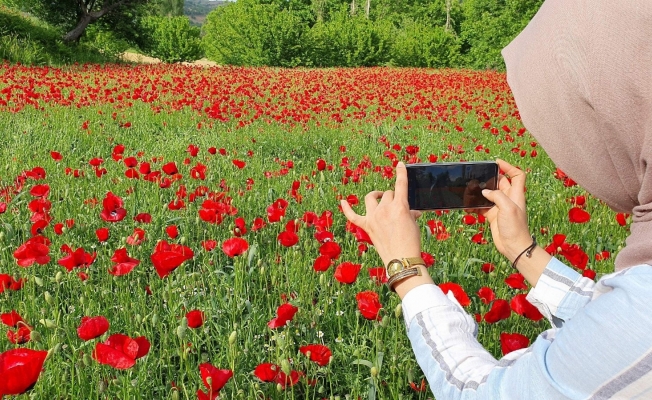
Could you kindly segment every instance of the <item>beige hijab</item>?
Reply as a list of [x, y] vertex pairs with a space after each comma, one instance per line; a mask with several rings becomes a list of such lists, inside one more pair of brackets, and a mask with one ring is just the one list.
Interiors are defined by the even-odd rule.
[[616, 270], [640, 264], [652, 264], [652, 167], [647, 167], [652, 161], [652, 0], [547, 0], [526, 28], [502, 53], [507, 67], [507, 80], [512, 90], [524, 124], [537, 139], [555, 163], [582, 187], [617, 211], [631, 213], [633, 217], [630, 235], [616, 259]]

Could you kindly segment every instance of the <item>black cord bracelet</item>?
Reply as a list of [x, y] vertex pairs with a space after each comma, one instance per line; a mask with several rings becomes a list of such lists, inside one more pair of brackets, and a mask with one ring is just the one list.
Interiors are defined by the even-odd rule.
[[533, 251], [537, 245], [536, 239], [534, 235], [532, 235], [532, 239], [533, 241], [531, 245], [518, 255], [512, 264], [512, 268], [516, 268], [516, 264], [523, 254], [525, 254], [527, 258], [531, 257]]

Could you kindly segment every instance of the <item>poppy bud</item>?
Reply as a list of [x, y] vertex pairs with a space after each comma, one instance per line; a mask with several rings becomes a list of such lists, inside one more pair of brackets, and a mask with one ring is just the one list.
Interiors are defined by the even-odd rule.
[[181, 245], [182, 244], [186, 244], [187, 240], [188, 239], [184, 236], [182, 236], [180, 240]]
[[278, 382], [276, 387], [278, 392], [282, 392], [284, 388], [282, 387], [284, 386], [279, 383]]
[[40, 287], [44, 286], [43, 285], [43, 280], [40, 278], [35, 276], [34, 279], [35, 283]]
[[158, 322], [158, 320], [159, 318], [157, 313], [154, 313], [151, 318], [152, 325], [156, 325]]
[[288, 360], [285, 359], [281, 361], [281, 369], [285, 374], [289, 376], [291, 373], [291, 368], [290, 364]]
[[49, 350], [47, 355], [46, 360], [57, 353], [60, 349], [61, 348], [61, 344], [59, 343], [57, 343], [54, 347]]
[[387, 327], [387, 326], [389, 322], [389, 318], [387, 316], [383, 316], [381, 322], [381, 326], [383, 327]]
[[50, 293], [47, 291], [45, 292], [44, 293], [44, 297], [46, 302], [51, 305], [53, 304], [54, 300]]
[[370, 372], [372, 377], [376, 377], [378, 374], [378, 370], [374, 365], [372, 368], [371, 366]]
[[400, 302], [395, 308], [394, 313], [397, 318], [400, 318], [402, 314], [402, 305]]
[[4, 238], [4, 232], [0, 232], [0, 240], [1, 242]]
[[85, 297], [83, 296], [81, 296], [79, 300], [82, 305], [85, 303]]
[[236, 341], [237, 337], [237, 331], [234, 330], [230, 335], [228, 341], [229, 341], [229, 345], [234, 345]]
[[187, 325], [181, 325], [177, 327], [176, 332], [178, 337], [183, 340], [186, 334], [187, 329]]
[[40, 342], [41, 340], [41, 335], [39, 332], [35, 331], [31, 331], [30, 334], [30, 340], [36, 342]]
[[42, 319], [38, 321], [44, 326], [49, 329], [52, 329], [57, 327], [56, 323], [52, 320], [48, 319]]
[[87, 367], [88, 367], [92, 364], [92, 360], [89, 354], [87, 352], [82, 358], [83, 364]]
[[58, 271], [56, 275], [55, 276], [55, 281], [56, 283], [60, 283], [62, 280], [64, 276], [62, 271]]
[[179, 392], [176, 390], [174, 390], [171, 395], [171, 400], [179, 400]]

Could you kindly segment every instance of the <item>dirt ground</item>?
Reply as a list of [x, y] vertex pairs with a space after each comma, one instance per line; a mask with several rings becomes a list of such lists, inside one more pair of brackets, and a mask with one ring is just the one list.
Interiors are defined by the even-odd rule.
[[[156, 64], [161, 63], [161, 60], [148, 56], [130, 52], [124, 52], [121, 57], [125, 61], [138, 63], [145, 64]], [[209, 67], [218, 66], [218, 64], [205, 58], [202, 58], [191, 63], [187, 62], [183, 62], [182, 65], [205, 67]]]

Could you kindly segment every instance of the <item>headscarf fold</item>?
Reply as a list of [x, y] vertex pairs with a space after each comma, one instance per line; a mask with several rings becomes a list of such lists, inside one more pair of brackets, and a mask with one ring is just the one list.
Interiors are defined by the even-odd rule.
[[648, 167], [652, 160], [652, 1], [630, 0], [547, 0], [525, 29], [502, 52], [507, 68], [507, 78], [524, 124], [559, 168], [589, 192], [617, 211], [632, 214], [631, 233], [615, 261], [617, 270], [640, 264], [652, 264], [652, 166]]

